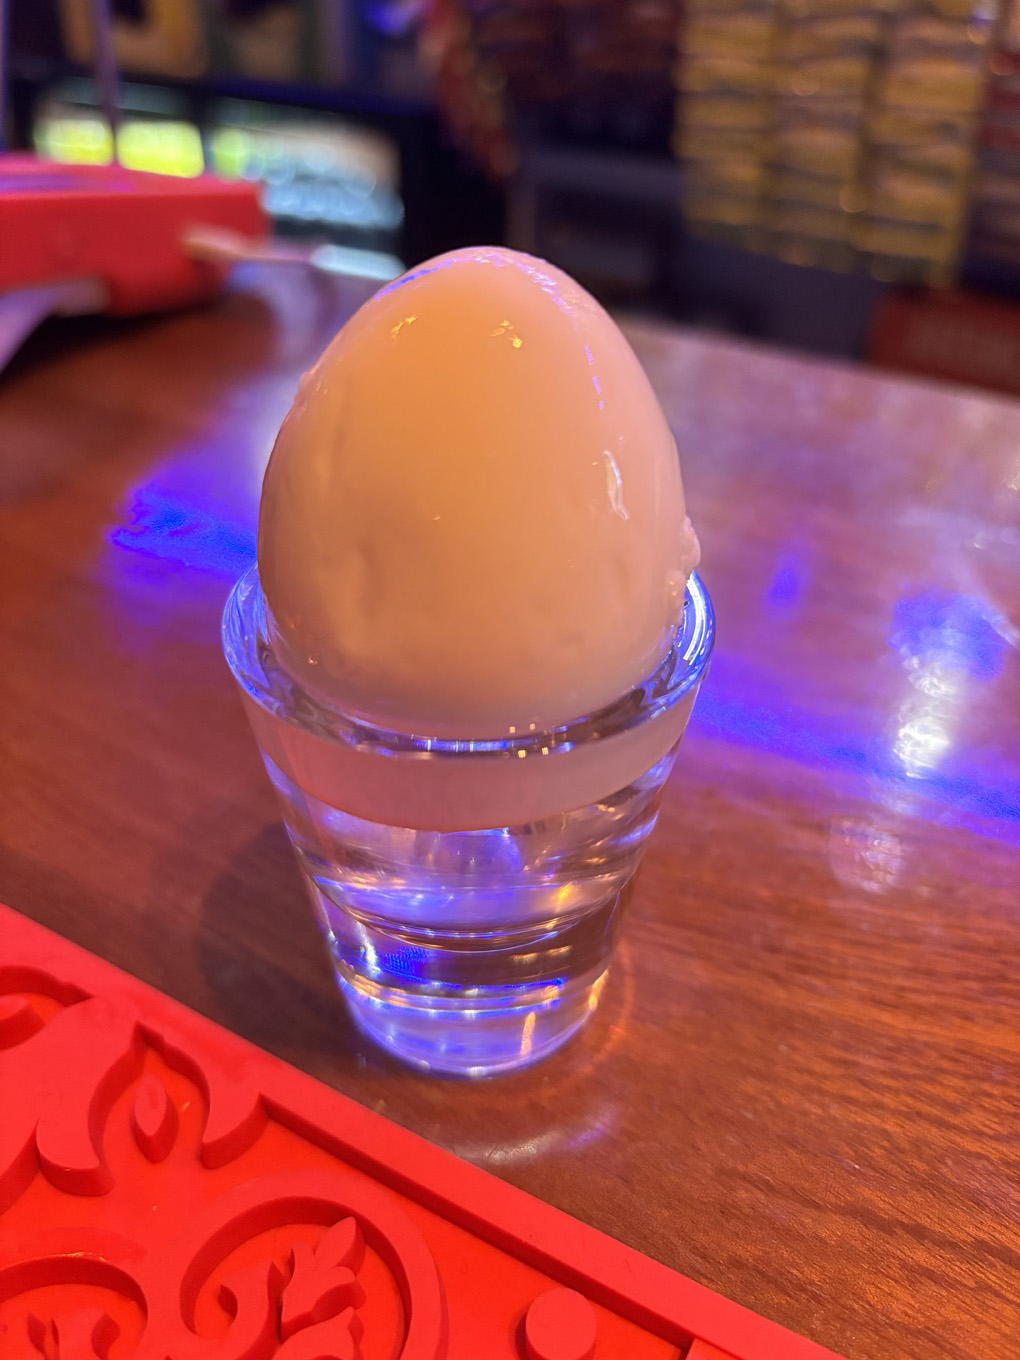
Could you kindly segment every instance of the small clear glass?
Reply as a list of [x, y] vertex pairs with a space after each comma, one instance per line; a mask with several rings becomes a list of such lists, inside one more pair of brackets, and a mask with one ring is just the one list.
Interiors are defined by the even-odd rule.
[[302, 687], [283, 667], [274, 648], [270, 621], [255, 566], [236, 583], [222, 620], [225, 656], [242, 694], [346, 1002], [359, 1028], [393, 1054], [427, 1072], [483, 1077], [533, 1063], [559, 1047], [590, 1018], [604, 984], [622, 914], [711, 651], [715, 623], [709, 597], [696, 575], [688, 583], [683, 617], [667, 656], [645, 682], [613, 706], [562, 727], [487, 741], [444, 740], [383, 730], [346, 715]]

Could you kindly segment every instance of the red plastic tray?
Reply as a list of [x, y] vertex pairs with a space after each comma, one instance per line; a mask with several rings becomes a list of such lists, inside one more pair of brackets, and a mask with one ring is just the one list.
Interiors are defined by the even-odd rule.
[[6, 1360], [401, 1360], [820, 1360], [833, 1354], [755, 1315], [383, 1119], [7, 908], [0, 907], [0, 1358]]
[[184, 305], [215, 295], [224, 280], [226, 267], [190, 257], [181, 246], [184, 233], [195, 226], [223, 227], [250, 238], [263, 236], [269, 227], [253, 184], [226, 183], [206, 175], [190, 179], [124, 169], [119, 166], [70, 166], [43, 162], [26, 155], [0, 155], [0, 292], [73, 280], [99, 280], [106, 286], [111, 313], [125, 315]]

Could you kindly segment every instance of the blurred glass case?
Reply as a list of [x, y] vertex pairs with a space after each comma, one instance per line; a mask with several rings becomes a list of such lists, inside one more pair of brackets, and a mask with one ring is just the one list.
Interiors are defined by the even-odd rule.
[[[199, 121], [188, 117], [188, 99], [175, 89], [127, 83], [121, 90], [122, 120], [117, 132], [118, 159], [128, 168], [192, 177], [208, 170], [228, 180], [243, 179], [261, 184], [264, 205], [279, 235], [307, 236], [365, 250], [397, 254], [404, 213], [399, 184], [399, 158], [397, 144], [382, 132], [331, 115], [236, 99], [216, 99], [205, 105]], [[62, 162], [100, 164], [113, 160], [113, 136], [97, 106], [93, 83], [85, 78], [63, 81], [37, 104], [33, 133], [36, 150], [46, 158]]]

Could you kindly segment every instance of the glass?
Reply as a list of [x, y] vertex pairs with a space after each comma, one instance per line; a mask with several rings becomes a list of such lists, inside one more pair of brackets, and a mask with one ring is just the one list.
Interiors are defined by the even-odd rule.
[[224, 652], [243, 697], [347, 1005], [362, 1030], [398, 1057], [424, 1070], [478, 1077], [526, 1065], [550, 1053], [581, 1027], [598, 1004], [623, 911], [711, 651], [715, 621], [708, 596], [696, 575], [688, 583], [683, 619], [668, 655], [645, 682], [612, 707], [562, 727], [491, 741], [454, 741], [395, 733], [355, 720], [311, 694], [287, 673], [274, 651], [270, 621], [255, 566], [235, 584], [223, 620]]

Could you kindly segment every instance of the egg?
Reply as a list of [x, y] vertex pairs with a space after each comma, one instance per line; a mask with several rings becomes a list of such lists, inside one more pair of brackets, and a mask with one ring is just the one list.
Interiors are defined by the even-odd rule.
[[566, 274], [536, 258], [502, 248], [470, 248], [436, 257], [382, 289], [348, 321], [304, 380], [279, 433], [263, 482], [258, 541], [260, 577], [278, 648], [288, 670], [311, 691], [364, 722], [412, 734], [479, 740], [557, 727], [610, 705], [639, 684], [665, 655], [682, 611], [686, 580], [698, 561], [698, 542], [686, 512], [676, 445], [648, 379], [619, 328], [599, 304]]

